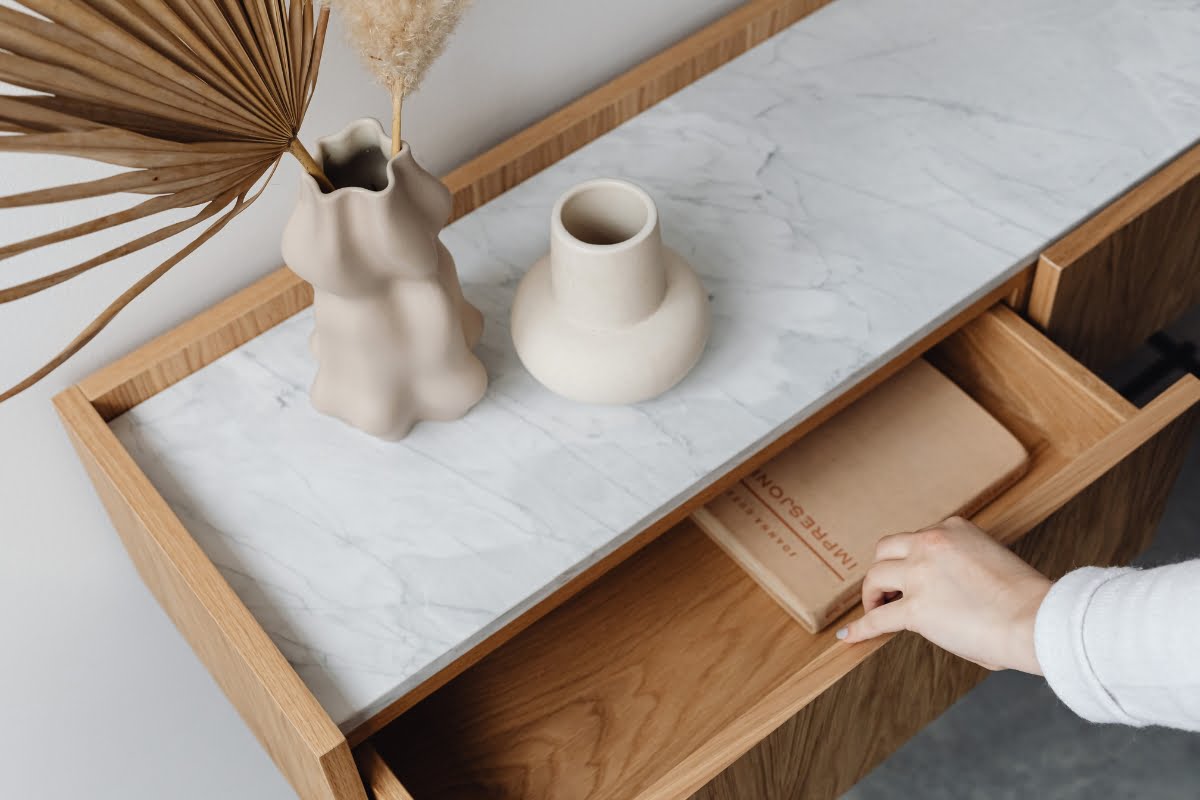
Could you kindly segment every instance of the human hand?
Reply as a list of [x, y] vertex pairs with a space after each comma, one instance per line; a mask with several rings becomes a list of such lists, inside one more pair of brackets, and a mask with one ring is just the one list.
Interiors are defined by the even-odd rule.
[[1041, 675], [1034, 647], [1034, 625], [1040, 604], [1051, 587], [1050, 581], [969, 521], [954, 516], [939, 525], [914, 533], [903, 533], [883, 537], [876, 547], [876, 560], [866, 575], [862, 591], [866, 615], [837, 632], [847, 644], [868, 640], [888, 631], [910, 630], [954, 654], [991, 669], [1010, 668]]

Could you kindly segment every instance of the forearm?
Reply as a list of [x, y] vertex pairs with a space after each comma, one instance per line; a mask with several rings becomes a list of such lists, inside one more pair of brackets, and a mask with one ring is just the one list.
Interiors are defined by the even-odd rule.
[[1068, 706], [1085, 719], [1141, 726], [1160, 725], [1200, 731], [1200, 617], [1196, 612], [1195, 596], [1200, 590], [1200, 560], [1149, 570], [1084, 568], [1066, 576], [1051, 589], [1038, 612], [1035, 634], [1038, 661], [1052, 688]]

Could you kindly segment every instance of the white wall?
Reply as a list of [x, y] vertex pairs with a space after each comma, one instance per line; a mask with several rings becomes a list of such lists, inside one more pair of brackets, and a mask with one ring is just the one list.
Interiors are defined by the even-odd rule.
[[[256, 206], [145, 294], [91, 345], [43, 383], [0, 408], [0, 797], [36, 800], [213, 800], [217, 798], [289, 798], [294, 796], [133, 572], [50, 407], [51, 395], [278, 266], [278, 234], [289, 211], [299, 167], [289, 161]], [[611, 0], [605, 3], [556, 0], [477, 0], [443, 58], [434, 67], [422, 91], [406, 104], [406, 136], [425, 165], [441, 174], [738, 5], [737, 0]], [[161, 247], [34, 298], [0, 307], [0, 385], [7, 387], [54, 353], [109, 300], [164, 256]], [[369, 81], [336, 29], [330, 37], [318, 92], [302, 137], [310, 141], [361, 115], [387, 116], [389, 99]], [[104, 170], [78, 161], [0, 155], [0, 194], [103, 174]], [[122, 205], [110, 202], [0, 213], [0, 245], [76, 221], [76, 214]], [[9, 285], [97, 251], [68, 244], [0, 263], [0, 285]], [[100, 235], [96, 241], [116, 242], [121, 237]]]

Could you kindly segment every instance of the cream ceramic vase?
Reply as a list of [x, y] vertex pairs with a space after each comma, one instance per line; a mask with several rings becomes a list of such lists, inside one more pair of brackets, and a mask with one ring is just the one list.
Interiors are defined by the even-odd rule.
[[590, 403], [625, 404], [648, 400], [670, 389], [690, 371], [702, 354], [709, 334], [710, 312], [707, 293], [694, 272], [681, 256], [663, 245], [657, 207], [646, 192], [630, 182], [600, 178], [578, 185], [563, 195], [552, 212], [550, 253], [530, 269], [518, 288], [511, 314], [512, 339], [523, 364], [541, 384], [567, 398]]
[[320, 141], [317, 158], [337, 190], [324, 194], [313, 178], [304, 175], [296, 207], [284, 231], [282, 250], [287, 265], [313, 286], [315, 327], [310, 346], [319, 366], [309, 395], [315, 408], [379, 438], [399, 439], [421, 420], [451, 420], [461, 417], [481, 399], [488, 383], [484, 366], [471, 351], [482, 335], [482, 314], [463, 297], [452, 256], [438, 237], [452, 210], [449, 189], [415, 162], [407, 144], [389, 161], [390, 141], [377, 120], [363, 119]]

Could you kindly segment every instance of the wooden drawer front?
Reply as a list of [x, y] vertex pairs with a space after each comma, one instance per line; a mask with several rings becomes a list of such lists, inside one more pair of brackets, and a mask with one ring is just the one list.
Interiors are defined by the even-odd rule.
[[[835, 640], [837, 624], [816, 635], [805, 632], [692, 524], [684, 522], [402, 715], [358, 749], [364, 778], [379, 797], [585, 799], [831, 797], [841, 792], [981, 677], [981, 671], [910, 636], [889, 637], [847, 648]], [[1141, 411], [1129, 404], [1003, 305], [985, 313], [929, 353], [932, 361], [1001, 420], [1031, 451], [1029, 474], [974, 517], [994, 535], [1054, 575], [1085, 563], [1125, 562], [1145, 544], [1164, 503], [1170, 472], [1178, 466], [1200, 394], [1200, 381], [1187, 376]]]
[[1060, 346], [1091, 369], [1102, 369], [1128, 355], [1148, 337], [1200, 300], [1200, 145], [1196, 145], [1047, 250], [1039, 260], [1028, 306], [1029, 316]]

